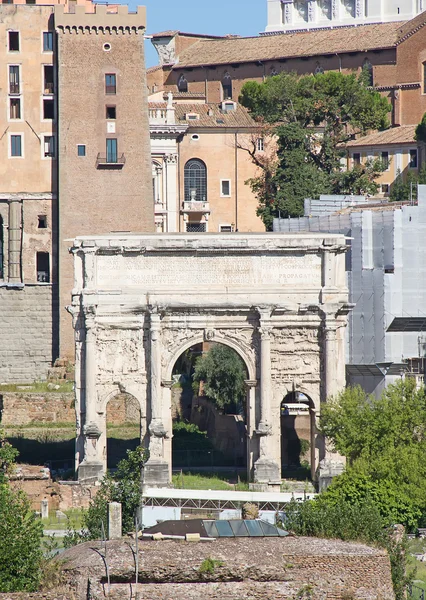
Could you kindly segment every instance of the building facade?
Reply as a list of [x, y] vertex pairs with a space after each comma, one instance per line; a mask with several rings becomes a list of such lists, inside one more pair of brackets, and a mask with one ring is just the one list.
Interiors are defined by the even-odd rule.
[[304, 29], [323, 28], [391, 21], [409, 20], [426, 9], [426, 3], [422, 0], [267, 0], [268, 22], [265, 32], [272, 33], [281, 31], [288, 32]]
[[156, 228], [158, 232], [239, 232], [264, 231], [264, 225], [256, 214], [257, 200], [247, 181], [256, 176], [259, 170], [253, 161], [250, 153], [254, 153], [261, 158], [267, 151], [268, 140], [263, 138], [259, 128], [244, 108], [232, 100], [219, 105], [205, 102], [203, 95], [176, 94], [175, 100], [170, 92], [166, 102], [150, 102], [150, 120], [153, 184]]
[[[261, 36], [249, 38], [231, 37], [212, 39], [187, 35], [176, 31], [160, 33], [152, 36], [152, 40], [159, 53], [160, 65], [148, 70], [148, 88], [175, 93], [185, 88], [189, 93], [204, 94], [207, 102], [219, 103], [228, 98], [237, 101], [244, 83], [250, 80], [261, 82], [267, 77], [284, 72], [295, 72], [301, 75], [306, 75], [331, 71], [339, 71], [346, 74], [360, 73], [363, 68], [368, 70], [371, 84], [389, 100], [391, 107], [390, 119], [393, 126], [418, 124], [426, 110], [426, 45], [424, 41], [426, 18], [426, 11], [408, 21], [389, 22], [303, 31], [298, 31], [288, 35], [284, 33], [272, 36]], [[186, 44], [178, 54], [181, 36], [185, 38]]]
[[0, 4], [1, 69], [0, 74], [0, 153], [0, 309], [2, 313], [0, 361], [0, 382], [23, 382], [46, 378], [49, 369], [58, 357], [73, 357], [73, 338], [71, 321], [65, 310], [72, 290], [72, 262], [68, 256], [69, 240], [82, 230], [106, 233], [116, 229], [150, 231], [154, 229], [147, 101], [143, 46], [146, 12], [128, 13], [127, 7], [99, 6], [80, 0], [56, 6], [41, 4]]
[[348, 169], [375, 159], [380, 159], [386, 167], [377, 180], [379, 187], [379, 196], [388, 197], [396, 178], [400, 176], [405, 180], [409, 174], [414, 175], [418, 174], [420, 164], [425, 160], [423, 145], [418, 143], [415, 139], [415, 125], [406, 125], [375, 133], [347, 142], [347, 165]]

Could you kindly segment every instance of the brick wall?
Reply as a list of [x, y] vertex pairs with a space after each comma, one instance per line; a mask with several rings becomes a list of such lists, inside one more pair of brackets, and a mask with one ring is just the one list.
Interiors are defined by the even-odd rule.
[[[247, 598], [254, 600], [277, 600], [301, 597], [310, 597], [316, 600], [343, 600], [348, 598], [394, 600], [394, 595], [392, 587], [389, 556], [383, 550], [370, 548], [361, 544], [314, 538], [257, 538], [221, 539], [211, 543], [190, 543], [169, 541], [147, 542], [140, 545], [139, 579], [144, 582], [140, 589], [142, 598], [172, 598], [176, 600], [197, 600], [201, 597], [205, 600], [224, 598], [228, 600]], [[105, 568], [101, 558], [96, 557], [96, 544], [69, 550], [63, 557], [67, 560], [68, 577], [77, 583], [77, 598], [85, 598], [89, 578], [92, 598], [102, 598], [105, 577]], [[109, 567], [112, 584], [110, 598], [130, 597], [130, 591], [134, 581], [134, 556], [132, 548], [126, 543], [119, 541], [108, 544]], [[200, 573], [200, 568], [206, 557], [218, 561], [212, 573]]]
[[28, 425], [32, 423], [75, 423], [74, 393], [47, 393], [43, 394], [29, 393], [8, 393], [0, 394], [0, 423], [4, 426], [17, 426]]
[[48, 370], [52, 362], [53, 343], [56, 332], [52, 322], [53, 287], [49, 285], [27, 285], [23, 290], [9, 289], [0, 286], [0, 310], [1, 314], [0, 327], [0, 383], [5, 382], [29, 382], [46, 379]]

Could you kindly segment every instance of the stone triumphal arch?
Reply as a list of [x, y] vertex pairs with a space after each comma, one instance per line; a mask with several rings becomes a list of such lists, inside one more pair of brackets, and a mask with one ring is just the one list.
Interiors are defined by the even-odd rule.
[[[345, 385], [344, 335], [349, 307], [345, 275], [345, 239], [342, 235], [324, 234], [289, 235], [275, 234], [159, 234], [112, 234], [108, 236], [79, 237], [74, 242], [75, 280], [71, 307], [76, 339], [76, 406], [77, 424], [76, 467], [80, 481], [101, 477], [106, 467], [106, 407], [110, 399], [120, 393], [130, 393], [140, 404], [142, 441], [149, 447], [150, 457], [145, 470], [145, 482], [154, 485], [170, 484], [171, 477], [172, 424], [171, 409], [172, 370], [179, 356], [187, 349], [203, 341], [217, 342], [230, 346], [242, 357], [247, 369], [247, 451], [249, 475], [257, 482], [273, 485], [280, 481], [281, 447], [280, 405], [288, 393], [298, 391], [312, 399], [314, 425], [320, 411], [321, 402]], [[313, 425], [311, 446], [312, 472], [327, 455], [324, 442]]]

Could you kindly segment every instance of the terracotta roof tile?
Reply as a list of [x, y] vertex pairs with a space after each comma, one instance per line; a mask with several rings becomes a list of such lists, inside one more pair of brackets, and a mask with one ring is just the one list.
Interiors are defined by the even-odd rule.
[[[235, 111], [227, 112], [223, 112], [220, 106], [216, 104], [184, 103], [174, 103], [176, 122], [178, 124], [188, 124], [190, 128], [203, 128], [207, 127], [216, 128], [255, 128], [256, 124], [245, 108], [237, 103]], [[165, 110], [167, 106], [167, 102], [149, 102], [149, 109], [160, 109]], [[189, 113], [200, 115], [198, 120], [187, 120], [185, 116]]]
[[215, 40], [200, 40], [185, 50], [180, 54], [179, 61], [173, 68], [177, 69], [213, 64], [224, 64], [250, 62], [262, 60], [273, 60], [284, 58], [334, 54], [338, 52], [345, 53], [395, 47], [401, 37], [401, 31], [411, 27], [414, 20], [407, 23], [401, 22], [395, 22], [315, 30], [245, 38], [227, 38]]
[[426, 11], [424, 11], [409, 21], [408, 21], [401, 26], [398, 31], [398, 43], [400, 43], [405, 39], [414, 33], [426, 24]]
[[394, 127], [384, 131], [379, 131], [363, 137], [351, 141], [346, 144], [347, 148], [370, 146], [389, 145], [396, 144], [415, 143], [414, 136], [417, 125], [404, 125], [406, 126]]
[[[227, 112], [223, 112], [217, 104], [179, 104], [175, 104], [176, 112], [176, 121], [180, 123], [188, 123], [191, 128], [207, 127], [218, 128], [252, 128], [257, 126], [254, 121], [250, 116], [245, 108], [237, 103], [235, 111]], [[200, 116], [199, 120], [187, 121], [185, 117], [186, 113], [195, 113]]]
[[215, 39], [222, 39], [228, 36], [221, 36], [205, 34], [200, 34], [188, 32], [184, 32], [177, 30], [168, 30], [162, 32], [151, 34], [151, 38], [172, 37], [178, 34], [181, 36], [190, 37], [200, 38]]
[[[206, 98], [205, 93], [201, 92], [193, 92], [189, 91], [187, 92], [173, 92], [173, 98], [179, 99], [181, 98], [185, 98], [192, 99], [190, 98], [204, 99]], [[168, 96], [168, 92], [164, 92], [163, 96], [166, 100]]]

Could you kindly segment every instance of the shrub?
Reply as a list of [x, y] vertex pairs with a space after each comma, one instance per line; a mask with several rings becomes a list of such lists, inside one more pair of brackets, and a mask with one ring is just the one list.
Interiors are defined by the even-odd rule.
[[141, 470], [144, 464], [148, 459], [148, 451], [140, 445], [135, 451], [127, 450], [127, 458], [119, 462], [114, 477], [108, 474], [103, 478], [98, 492], [83, 517], [83, 533], [77, 532], [70, 526], [64, 538], [64, 546], [69, 547], [86, 540], [102, 539], [102, 523], [106, 532], [107, 520], [108, 503], [113, 502], [119, 502], [122, 506], [122, 519], [123, 531], [133, 531], [135, 514], [140, 505], [141, 495]]
[[37, 590], [41, 576], [41, 566], [43, 558], [41, 543], [43, 532], [41, 521], [37, 519], [30, 506], [29, 500], [23, 492], [14, 490], [8, 484], [0, 484], [0, 592], [29, 592]]

